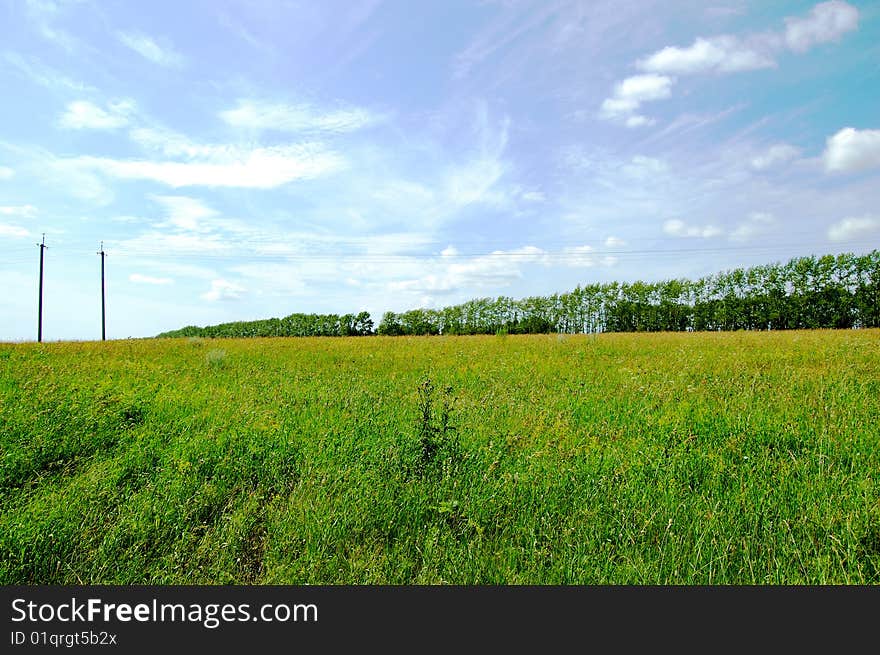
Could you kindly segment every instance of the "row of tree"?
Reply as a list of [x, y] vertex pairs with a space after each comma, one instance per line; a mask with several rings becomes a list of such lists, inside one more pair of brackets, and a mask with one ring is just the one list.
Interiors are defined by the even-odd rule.
[[159, 334], [156, 338], [175, 337], [275, 337], [279, 336], [292, 337], [319, 336], [363, 336], [375, 334], [374, 325], [369, 313], [364, 311], [357, 314], [338, 315], [334, 314], [309, 314], [295, 313], [283, 318], [274, 318], [252, 321], [233, 322], [204, 327], [190, 326]]
[[[609, 283], [580, 286], [568, 293], [529, 297], [518, 300], [509, 297], [483, 298], [440, 309], [415, 309], [401, 313], [385, 312], [375, 333], [386, 335], [575, 333], [656, 331], [757, 330], [880, 327], [880, 250], [863, 255], [849, 254], [802, 257], [779, 263], [727, 271], [695, 280], [677, 279], [658, 282]], [[189, 327], [158, 336], [340, 336], [373, 334], [373, 324], [366, 312], [353, 316], [295, 314], [283, 319], [227, 324], [203, 328]]]

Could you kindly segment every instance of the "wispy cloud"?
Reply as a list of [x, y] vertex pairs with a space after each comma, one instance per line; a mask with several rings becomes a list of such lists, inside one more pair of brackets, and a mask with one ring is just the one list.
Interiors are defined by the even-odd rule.
[[275, 188], [296, 180], [312, 179], [336, 172], [345, 167], [345, 160], [338, 154], [328, 150], [320, 144], [306, 143], [287, 146], [263, 147], [244, 149], [230, 147], [224, 152], [217, 152], [208, 157], [195, 158], [189, 161], [164, 161], [108, 158], [104, 157], [83, 156], [66, 160], [72, 165], [83, 170], [99, 172], [110, 177], [134, 180], [151, 180], [175, 188], [192, 186], [249, 188], [266, 189]]
[[621, 168], [621, 172], [630, 177], [638, 179], [655, 176], [666, 173], [669, 169], [668, 164], [664, 161], [655, 157], [650, 157], [643, 155], [634, 155], [628, 163], [624, 164]]
[[[321, 277], [320, 269], [325, 271], [325, 278], [338, 279], [338, 267], [334, 266], [332, 262], [320, 262], [316, 265], [311, 264], [260, 263], [250, 264], [243, 264], [231, 267], [231, 271], [241, 276], [247, 285], [253, 283], [255, 287], [259, 289], [258, 293], [266, 293], [285, 296], [294, 295], [302, 295], [308, 291], [307, 278]], [[245, 290], [236, 284], [232, 290], [224, 286], [222, 291], [217, 291], [217, 297], [205, 298], [211, 300], [223, 299], [219, 294], [226, 293], [240, 294]], [[216, 292], [213, 287], [210, 293]]]
[[200, 296], [202, 299], [213, 302], [220, 301], [232, 301], [241, 299], [246, 289], [238, 284], [221, 278], [212, 280], [210, 290]]
[[718, 227], [710, 224], [704, 225], [690, 225], [679, 219], [671, 219], [664, 222], [663, 227], [663, 232], [669, 236], [691, 238], [704, 238], [704, 239], [721, 236], [724, 232]]
[[125, 46], [155, 64], [165, 67], [181, 67], [185, 61], [184, 57], [167, 44], [161, 45], [148, 35], [138, 32], [127, 32], [121, 31], [116, 33], [116, 38]]
[[11, 179], [14, 175], [14, 171], [12, 168], [4, 166], [0, 166], [0, 180], [6, 180]]
[[320, 111], [308, 104], [293, 104], [275, 103], [249, 99], [238, 99], [236, 107], [219, 112], [221, 119], [228, 124], [235, 127], [262, 130], [274, 130], [286, 132], [319, 132], [342, 133], [358, 130], [375, 124], [381, 121], [383, 117], [363, 108], [348, 108], [329, 111]]
[[177, 230], [171, 231], [161, 227], [151, 229], [136, 236], [110, 242], [112, 248], [117, 249], [128, 255], [139, 256], [162, 256], [188, 254], [228, 255], [236, 253], [236, 241], [227, 234], [214, 231], [207, 233], [197, 233]]
[[186, 264], [170, 261], [142, 258], [138, 260], [142, 266], [155, 270], [165, 277], [170, 276], [195, 279], [210, 280], [215, 279], [219, 277], [217, 271], [209, 267]]
[[832, 225], [828, 231], [828, 236], [831, 241], [839, 242], [846, 241], [875, 234], [880, 234], [880, 218], [869, 216], [846, 218]]
[[796, 52], [803, 52], [818, 44], [838, 41], [845, 33], [857, 29], [859, 20], [859, 12], [857, 8], [840, 0], [833, 0], [818, 4], [812, 9], [806, 18], [786, 17], [785, 42], [790, 49]]
[[217, 216], [218, 212], [197, 199], [181, 196], [167, 196], [155, 195], [151, 197], [166, 210], [167, 223], [157, 223], [155, 227], [164, 227], [168, 225], [192, 232], [203, 232], [212, 229], [203, 224], [203, 219]]
[[492, 193], [492, 189], [501, 178], [506, 170], [500, 158], [488, 156], [469, 161], [461, 165], [451, 167], [447, 175], [446, 186], [446, 196], [452, 204], [458, 206], [464, 206], [481, 202], [485, 202], [497, 204], [503, 201], [503, 197], [499, 194]]
[[196, 143], [181, 133], [162, 127], [144, 127], [140, 126], [129, 130], [129, 137], [132, 141], [146, 150], [156, 152], [166, 156], [191, 159], [229, 156], [237, 147], [220, 144], [210, 144]]
[[540, 27], [555, 13], [559, 10], [559, 5], [555, 2], [538, 3], [538, 10], [514, 11], [508, 12], [499, 20], [491, 24], [484, 30], [456, 57], [452, 76], [457, 79], [466, 77], [474, 68], [493, 56], [496, 52], [505, 48], [528, 33]]
[[33, 205], [27, 204], [26, 205], [10, 206], [0, 206], [0, 215], [12, 216], [31, 217], [35, 216], [37, 213], [37, 209]]
[[43, 152], [37, 159], [41, 168], [41, 174], [44, 184], [51, 185], [55, 191], [63, 191], [73, 197], [102, 207], [112, 202], [115, 196], [113, 189], [102, 180], [94, 171], [80, 165], [78, 158], [66, 158]]
[[766, 233], [777, 222], [775, 216], [766, 212], [752, 212], [745, 221], [740, 223], [730, 232], [729, 236], [731, 240], [744, 242]]
[[68, 103], [65, 111], [58, 120], [58, 125], [65, 129], [84, 130], [82, 129], [111, 130], [126, 126], [129, 121], [129, 117], [135, 106], [134, 102], [130, 100], [122, 100], [109, 103], [106, 110], [88, 101], [81, 100]]
[[76, 3], [59, 0], [29, 0], [24, 4], [25, 12], [40, 36], [70, 53], [75, 52], [80, 44], [79, 40], [64, 29], [57, 26], [58, 21], [69, 7]]
[[[470, 132], [466, 147], [454, 152], [447, 152], [444, 146], [432, 144], [429, 149], [439, 156], [427, 158], [425, 167], [409, 168], [404, 171], [390, 170], [373, 178], [369, 176], [367, 184], [357, 183], [354, 188], [357, 196], [352, 202], [363, 204], [373, 210], [366, 212], [373, 221], [387, 221], [392, 224], [403, 220], [423, 226], [429, 225], [434, 227], [459, 217], [476, 206], [489, 210], [514, 209], [518, 203], [530, 205], [540, 202], [543, 195], [536, 195], [536, 191], [526, 197], [522, 185], [516, 184], [509, 176], [513, 168], [507, 149], [511, 121], [507, 116], [491, 121], [484, 106], [479, 108], [469, 122]], [[360, 170], [375, 169], [377, 161], [388, 162], [380, 158], [359, 165]]]
[[508, 250], [495, 250], [488, 254], [474, 256], [461, 254], [458, 249], [451, 245], [440, 251], [440, 256], [415, 265], [421, 274], [417, 277], [410, 278], [402, 277], [388, 282], [387, 287], [391, 293], [407, 292], [421, 294], [447, 295], [464, 288], [478, 289], [503, 287], [523, 278], [525, 265], [539, 265], [545, 267], [586, 268], [598, 266], [614, 266], [617, 260], [612, 257], [597, 255], [594, 248], [588, 245], [566, 247], [560, 251], [552, 252], [536, 246], [530, 245]]
[[174, 282], [173, 278], [163, 277], [157, 277], [149, 276], [137, 273], [129, 274], [129, 281], [136, 283], [155, 285], [168, 285]]
[[5, 223], [0, 223], [0, 236], [18, 238], [26, 237], [30, 235], [29, 231], [19, 226]]
[[786, 163], [794, 159], [800, 155], [800, 149], [789, 144], [782, 143], [775, 144], [753, 157], [750, 162], [752, 168], [756, 170], [761, 171]]
[[503, 287], [522, 277], [522, 264], [539, 262], [545, 255], [545, 250], [532, 246], [525, 246], [518, 249], [507, 251], [495, 250], [490, 255], [468, 258], [460, 258], [457, 252], [446, 248], [443, 256], [422, 267], [423, 271], [420, 277], [394, 280], [388, 283], [388, 291], [395, 292], [425, 293], [445, 295], [461, 288], [471, 288], [478, 289]]
[[540, 191], [529, 191], [521, 193], [519, 197], [527, 202], [534, 203], [541, 203], [546, 201], [546, 197], [544, 193]]
[[25, 80], [51, 90], [68, 92], [73, 91], [80, 93], [95, 91], [93, 87], [62, 73], [43, 63], [35, 57], [28, 57], [16, 52], [7, 52], [2, 55], [3, 60]]

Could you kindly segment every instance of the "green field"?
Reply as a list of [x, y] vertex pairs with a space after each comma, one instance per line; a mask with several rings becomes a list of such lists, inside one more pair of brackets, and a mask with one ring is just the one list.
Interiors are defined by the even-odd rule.
[[191, 339], [0, 345], [0, 583], [519, 584], [725, 584], [880, 583], [880, 330], [784, 332], [211, 340]]

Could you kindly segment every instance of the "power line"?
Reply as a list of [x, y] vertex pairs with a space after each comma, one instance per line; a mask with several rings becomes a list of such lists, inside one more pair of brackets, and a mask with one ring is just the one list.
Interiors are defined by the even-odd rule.
[[[796, 248], [803, 249], [823, 249], [828, 247], [828, 242], [810, 241], [753, 244], [749, 245], [713, 246], [683, 248], [595, 249], [571, 246], [555, 250], [532, 246], [509, 250], [434, 253], [428, 252], [390, 252], [380, 253], [358, 252], [302, 252], [276, 253], [236, 248], [213, 252], [200, 252], [194, 249], [121, 248], [110, 248], [113, 254], [120, 257], [135, 258], [180, 259], [209, 261], [239, 259], [272, 263], [301, 262], [313, 262], [392, 263], [416, 260], [457, 261], [472, 259], [507, 260], [527, 262], [542, 262], [575, 263], [603, 257], [635, 259], [735, 252], [765, 253]], [[865, 240], [853, 239], [834, 243], [837, 248], [854, 245], [865, 246]], [[81, 254], [87, 251], [55, 244], [60, 254]], [[0, 262], [0, 266], [6, 264], [21, 263], [21, 257]], [[102, 258], [107, 255], [102, 243], [101, 252]]]
[[[827, 243], [813, 242], [752, 245], [748, 246], [725, 246], [694, 248], [643, 249], [611, 250], [601, 249], [579, 250], [574, 247], [570, 250], [546, 250], [536, 247], [532, 250], [437, 253], [414, 252], [396, 253], [348, 253], [344, 252], [326, 253], [315, 252], [283, 253], [267, 253], [251, 251], [233, 250], [222, 252], [207, 252], [156, 250], [130, 250], [122, 249], [112, 251], [118, 256], [131, 257], [182, 258], [208, 260], [247, 259], [269, 262], [322, 261], [336, 262], [341, 260], [383, 263], [417, 259], [424, 260], [463, 260], [481, 258], [528, 261], [546, 259], [561, 261], [574, 261], [606, 256], [635, 258], [653, 258], [659, 256], [677, 256], [693, 254], [714, 254], [728, 252], [771, 252], [783, 249], [800, 248], [816, 249], [826, 247]], [[839, 247], [853, 245], [864, 245], [864, 240], [849, 240], [835, 243]]]
[[[288, 233], [279, 232], [274, 234], [246, 235], [235, 233], [225, 233], [221, 241], [217, 232], [209, 232], [202, 240], [207, 243], [222, 244], [229, 241], [239, 247], [256, 247], [281, 244], [298, 244], [310, 247], [335, 246], [368, 247], [387, 238], [398, 237], [405, 237], [407, 233], [392, 233], [381, 235], [342, 237], [333, 235]], [[518, 246], [507, 240], [494, 240], [472, 237], [467, 239], [453, 238], [458, 244], [479, 245], [484, 249], [497, 249], [514, 248]], [[545, 246], [576, 247], [585, 245], [583, 238], [573, 242], [572, 238], [560, 239], [548, 239], [544, 236], [526, 235], [520, 238], [519, 242], [532, 240]], [[60, 235], [55, 245], [63, 244], [86, 251], [90, 251], [85, 238], [70, 238]], [[418, 247], [449, 245], [450, 239], [433, 239], [415, 239], [411, 246]], [[786, 231], [784, 235], [764, 235], [764, 240], [778, 236], [788, 238], [804, 236], [817, 236], [815, 230], [800, 230], [796, 231]], [[131, 239], [117, 239], [108, 241], [111, 245], [115, 243], [117, 247], [139, 247], [138, 241], [141, 237]], [[660, 235], [648, 237], [627, 237], [626, 242], [652, 242], [664, 237]], [[603, 242], [604, 238], [590, 237]]]

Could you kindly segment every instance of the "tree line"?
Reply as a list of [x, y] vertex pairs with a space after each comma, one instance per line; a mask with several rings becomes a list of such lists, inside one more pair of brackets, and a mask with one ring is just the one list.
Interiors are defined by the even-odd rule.
[[357, 314], [338, 315], [334, 314], [313, 314], [295, 313], [283, 318], [273, 318], [251, 321], [230, 322], [206, 327], [189, 326], [159, 334], [155, 338], [178, 337], [287, 337], [326, 336], [365, 336], [375, 334], [374, 325], [369, 313], [364, 311]]
[[389, 335], [577, 333], [666, 331], [766, 330], [880, 327], [880, 251], [875, 250], [863, 255], [847, 254], [800, 257], [781, 263], [729, 270], [695, 280], [673, 279], [659, 282], [599, 283], [578, 286], [571, 292], [518, 299], [507, 297], [473, 299], [461, 304], [437, 309], [413, 309], [402, 313], [386, 312], [375, 330], [368, 313], [337, 315], [294, 314], [282, 319], [232, 323], [201, 328], [191, 326], [157, 336], [320, 336]]

